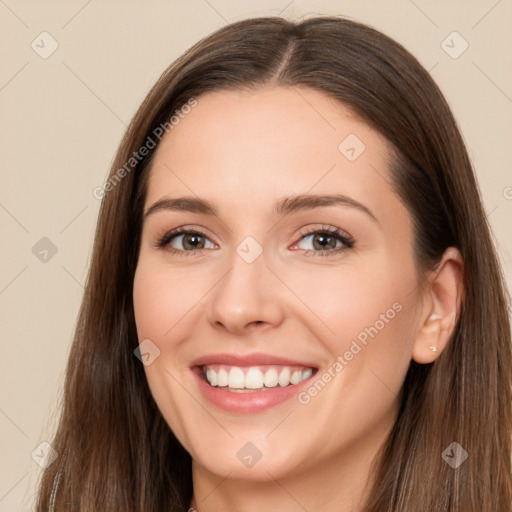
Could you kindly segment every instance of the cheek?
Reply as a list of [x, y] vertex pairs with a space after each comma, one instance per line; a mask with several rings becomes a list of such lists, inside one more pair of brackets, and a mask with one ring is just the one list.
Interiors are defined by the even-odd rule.
[[197, 306], [207, 290], [200, 286], [203, 281], [194, 278], [185, 270], [173, 271], [155, 263], [142, 261], [137, 268], [134, 279], [133, 298], [136, 324], [139, 340], [153, 337], [158, 340], [170, 339], [169, 334], [182, 319]]
[[136, 279], [134, 283], [134, 304], [135, 318], [139, 340], [149, 337], [159, 337], [172, 326], [172, 315], [175, 310], [173, 302], [173, 294], [169, 293], [163, 284], [146, 279], [143, 282]]
[[187, 281], [183, 272], [169, 272], [161, 265], [142, 258], [134, 276], [133, 298], [136, 326], [139, 342], [148, 339], [158, 347], [159, 353], [149, 365], [145, 365], [144, 369], [151, 394], [167, 423], [172, 426], [173, 432], [184, 446], [190, 445], [187, 435], [187, 419], [179, 405], [188, 402], [190, 398], [184, 386], [179, 384], [186, 381], [188, 369], [178, 361], [177, 341], [172, 341], [180, 338], [176, 335], [183, 327], [180, 321], [191, 307], [188, 303], [197, 302], [201, 295], [186, 285]]
[[[403, 276], [396, 277], [384, 263], [373, 262], [367, 266], [363, 265], [334, 268], [320, 268], [314, 272], [311, 279], [303, 279], [308, 274], [288, 270], [285, 279], [293, 288], [295, 295], [303, 300], [308, 309], [320, 323], [321, 329], [317, 330], [319, 338], [332, 345], [331, 349], [335, 349], [338, 343], [341, 351], [347, 342], [358, 337], [363, 340], [370, 330], [373, 334], [376, 328], [380, 333], [401, 316], [401, 310], [405, 307], [404, 299], [408, 285]], [[327, 334], [322, 335], [321, 330]]]
[[[342, 378], [343, 386], [353, 387], [357, 395], [375, 393], [374, 384], [380, 387], [383, 393], [390, 393], [385, 388], [399, 389], [410, 362], [416, 317], [415, 312], [415, 295], [411, 293], [415, 285], [415, 269], [408, 260], [394, 265], [396, 259], [380, 257], [366, 262], [358, 261], [358, 268], [340, 267], [339, 271], [332, 268], [322, 268], [315, 272], [315, 277], [306, 281], [289, 272], [287, 282], [294, 283], [294, 290], [299, 297], [304, 297], [308, 307], [321, 322], [316, 321], [312, 324], [317, 340], [324, 345], [333, 360], [342, 357], [343, 374], [350, 374], [351, 378]], [[379, 378], [385, 382], [386, 386], [379, 386]]]

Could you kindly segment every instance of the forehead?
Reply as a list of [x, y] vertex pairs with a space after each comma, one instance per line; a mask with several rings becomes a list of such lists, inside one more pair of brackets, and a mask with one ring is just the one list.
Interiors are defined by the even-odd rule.
[[287, 195], [311, 193], [342, 193], [378, 210], [385, 210], [400, 201], [390, 186], [388, 145], [383, 137], [359, 119], [344, 105], [320, 92], [309, 89], [280, 87], [251, 91], [218, 91], [199, 96], [195, 107], [181, 117], [179, 122], [163, 138], [156, 151], [149, 177], [147, 204], [165, 196], [197, 195], [217, 204], [225, 204], [255, 213], [257, 208], [270, 208], [276, 199]]

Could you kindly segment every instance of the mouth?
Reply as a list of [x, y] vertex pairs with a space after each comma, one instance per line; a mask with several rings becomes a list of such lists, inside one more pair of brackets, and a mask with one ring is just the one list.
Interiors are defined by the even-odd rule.
[[310, 378], [315, 371], [316, 368], [306, 367], [271, 365], [253, 366], [247, 367], [224, 365], [203, 365], [201, 370], [205, 380], [212, 387], [216, 387], [225, 391], [238, 393], [257, 392], [271, 390], [275, 388], [283, 388], [296, 385]]
[[226, 354], [219, 354], [201, 357], [192, 363], [191, 369], [200, 391], [205, 399], [213, 405], [227, 412], [241, 414], [250, 414], [264, 411], [284, 402], [289, 401], [310, 383], [318, 368], [308, 363], [259, 354], [241, 356]]

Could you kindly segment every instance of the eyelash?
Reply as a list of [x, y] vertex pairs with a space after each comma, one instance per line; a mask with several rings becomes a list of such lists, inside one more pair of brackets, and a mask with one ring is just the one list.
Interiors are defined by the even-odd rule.
[[[311, 230], [299, 233], [300, 238], [297, 243], [314, 234], [327, 234], [342, 242], [343, 246], [330, 250], [322, 250], [318, 251], [301, 249], [308, 257], [321, 257], [337, 255], [344, 251], [353, 247], [355, 242], [352, 236], [345, 232], [337, 228], [323, 225], [321, 229]], [[184, 227], [170, 231], [158, 238], [156, 242], [153, 244], [155, 248], [166, 250], [181, 257], [185, 257], [196, 256], [204, 250], [210, 249], [200, 249], [192, 251], [181, 250], [168, 247], [171, 241], [176, 237], [180, 235], [197, 235], [208, 238], [207, 234], [203, 231], [197, 228], [191, 229]]]

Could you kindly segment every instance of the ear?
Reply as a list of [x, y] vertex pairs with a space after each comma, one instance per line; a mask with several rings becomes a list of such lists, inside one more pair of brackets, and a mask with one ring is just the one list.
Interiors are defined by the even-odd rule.
[[427, 280], [423, 297], [423, 305], [421, 313], [419, 329], [413, 346], [412, 357], [417, 363], [425, 364], [434, 362], [445, 348], [452, 334], [459, 315], [463, 294], [463, 260], [460, 253], [455, 247], [449, 247], [444, 253], [441, 260]]

